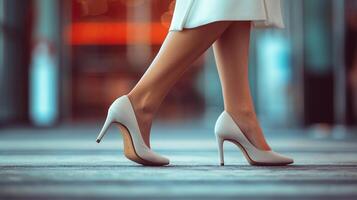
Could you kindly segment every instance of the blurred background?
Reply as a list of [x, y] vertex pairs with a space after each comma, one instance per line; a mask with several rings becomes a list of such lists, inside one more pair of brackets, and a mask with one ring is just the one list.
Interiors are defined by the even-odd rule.
[[169, 28], [175, 4], [172, 0], [0, 0], [0, 199], [200, 199], [266, 199], [357, 199], [357, 41], [357, 0], [282, 0], [285, 29], [254, 29], [251, 34], [250, 65], [250, 83], [257, 114], [269, 143], [275, 151], [294, 158], [295, 164], [287, 167], [250, 167], [234, 144], [225, 143], [226, 167], [218, 167], [216, 144], [213, 131], [215, 121], [224, 108], [221, 89], [213, 54], [212, 48], [195, 61], [183, 77], [172, 89], [162, 104], [152, 130], [151, 148], [170, 159], [170, 166], [160, 168], [140, 167], [123, 156], [122, 140], [114, 126], [100, 145], [94, 142], [105, 118], [107, 108], [114, 99], [129, 92], [143, 74], [159, 50]]
[[[102, 121], [108, 106], [115, 98], [128, 92], [143, 74], [158, 51], [167, 33], [175, 1], [140, 0], [0, 0], [0, 127], [21, 126], [52, 127], [61, 124], [89, 123]], [[264, 127], [281, 128], [302, 128], [318, 126], [327, 129], [336, 127], [343, 128], [356, 126], [357, 108], [356, 11], [356, 1], [310, 0], [291, 1], [287, 0], [283, 2], [286, 29], [255, 29], [252, 33], [252, 41], [250, 59], [250, 73], [251, 87], [258, 115]], [[194, 63], [191, 68], [169, 93], [162, 106], [158, 115], [158, 120], [165, 122], [197, 120], [211, 124], [223, 107], [223, 103], [219, 81], [211, 49]]]

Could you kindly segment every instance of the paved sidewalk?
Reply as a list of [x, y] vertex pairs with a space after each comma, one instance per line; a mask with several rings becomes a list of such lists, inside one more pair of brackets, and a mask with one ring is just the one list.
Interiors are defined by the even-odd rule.
[[218, 165], [217, 153], [212, 129], [186, 126], [187, 127], [162, 126], [158, 125], [153, 129], [152, 145], [153, 149], [160, 153], [169, 157], [172, 164], [166, 167], [144, 167], [128, 161], [122, 154], [122, 140], [116, 129], [111, 129], [109, 134], [99, 145], [94, 142], [99, 127], [60, 127], [56, 129], [32, 129], [20, 128], [0, 130], [0, 199], [138, 199], [239, 199], [283, 199], [357, 199], [357, 141], [355, 137], [349, 136], [345, 139], [314, 139], [302, 130], [274, 130], [267, 131], [267, 136], [271, 145], [275, 150], [295, 158], [295, 164], [287, 167], [257, 167], [249, 166], [238, 149], [233, 144], [225, 143], [225, 152], [226, 166], [222, 167]]

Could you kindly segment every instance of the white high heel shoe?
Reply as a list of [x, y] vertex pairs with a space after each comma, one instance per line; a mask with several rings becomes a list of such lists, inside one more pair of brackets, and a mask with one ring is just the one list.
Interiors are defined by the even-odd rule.
[[129, 98], [125, 95], [115, 100], [109, 108], [107, 117], [105, 121], [104, 125], [100, 133], [97, 138], [97, 143], [99, 143], [105, 134], [112, 123], [116, 123], [119, 127], [123, 136], [124, 148], [124, 153], [127, 158], [135, 162], [143, 165], [156, 166], [161, 166], [169, 164], [169, 160], [164, 157], [159, 155], [153, 151], [145, 144], [141, 135], [138, 123], [136, 118], [135, 113]]
[[252, 165], [274, 166], [281, 165], [287, 165], [293, 163], [293, 159], [284, 156], [270, 150], [269, 151], [261, 150], [255, 147], [247, 138], [236, 123], [228, 112], [224, 111], [217, 120], [215, 127], [215, 133], [218, 145], [220, 164], [224, 166], [223, 142], [227, 140], [237, 145], [242, 151], [244, 155], [248, 162]]

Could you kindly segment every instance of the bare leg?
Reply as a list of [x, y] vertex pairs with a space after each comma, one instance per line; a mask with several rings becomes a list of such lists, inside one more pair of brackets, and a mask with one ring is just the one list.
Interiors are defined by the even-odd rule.
[[209, 48], [212, 44], [232, 22], [223, 21], [221, 22], [217, 22], [191, 29], [186, 29], [180, 32], [169, 32], [159, 52], [141, 79], [128, 95], [129, 98], [132, 102], [143, 138], [146, 144], [150, 147], [149, 136], [150, 138], [150, 131], [153, 118], [158, 108], [171, 87], [173, 86], [194, 60], [200, 56], [203, 52]]
[[250, 22], [235, 22], [230, 25], [215, 43], [213, 46], [219, 74], [221, 82], [224, 99], [224, 106], [226, 111], [231, 114], [235, 121], [249, 140], [258, 148], [264, 150], [269, 150], [270, 148], [265, 139], [261, 128], [257, 119], [250, 91], [248, 76], [249, 41], [250, 37]]

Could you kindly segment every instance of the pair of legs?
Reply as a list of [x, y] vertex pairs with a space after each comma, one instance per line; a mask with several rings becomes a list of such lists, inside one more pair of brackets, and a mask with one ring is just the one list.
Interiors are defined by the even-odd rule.
[[249, 140], [258, 148], [264, 150], [269, 150], [270, 148], [266, 142], [255, 113], [249, 87], [248, 74], [249, 40], [250, 36], [250, 22], [226, 21], [221, 21], [190, 29], [186, 29], [179, 32], [169, 32], [159, 52], [141, 79], [128, 95], [133, 106], [139, 124], [140, 130], [146, 144], [150, 147], [150, 130], [154, 116], [164, 98], [170, 89], [190, 66], [191, 63], [203, 53], [213, 44], [214, 51], [223, 93], [225, 110], [230, 113], [235, 121]]

